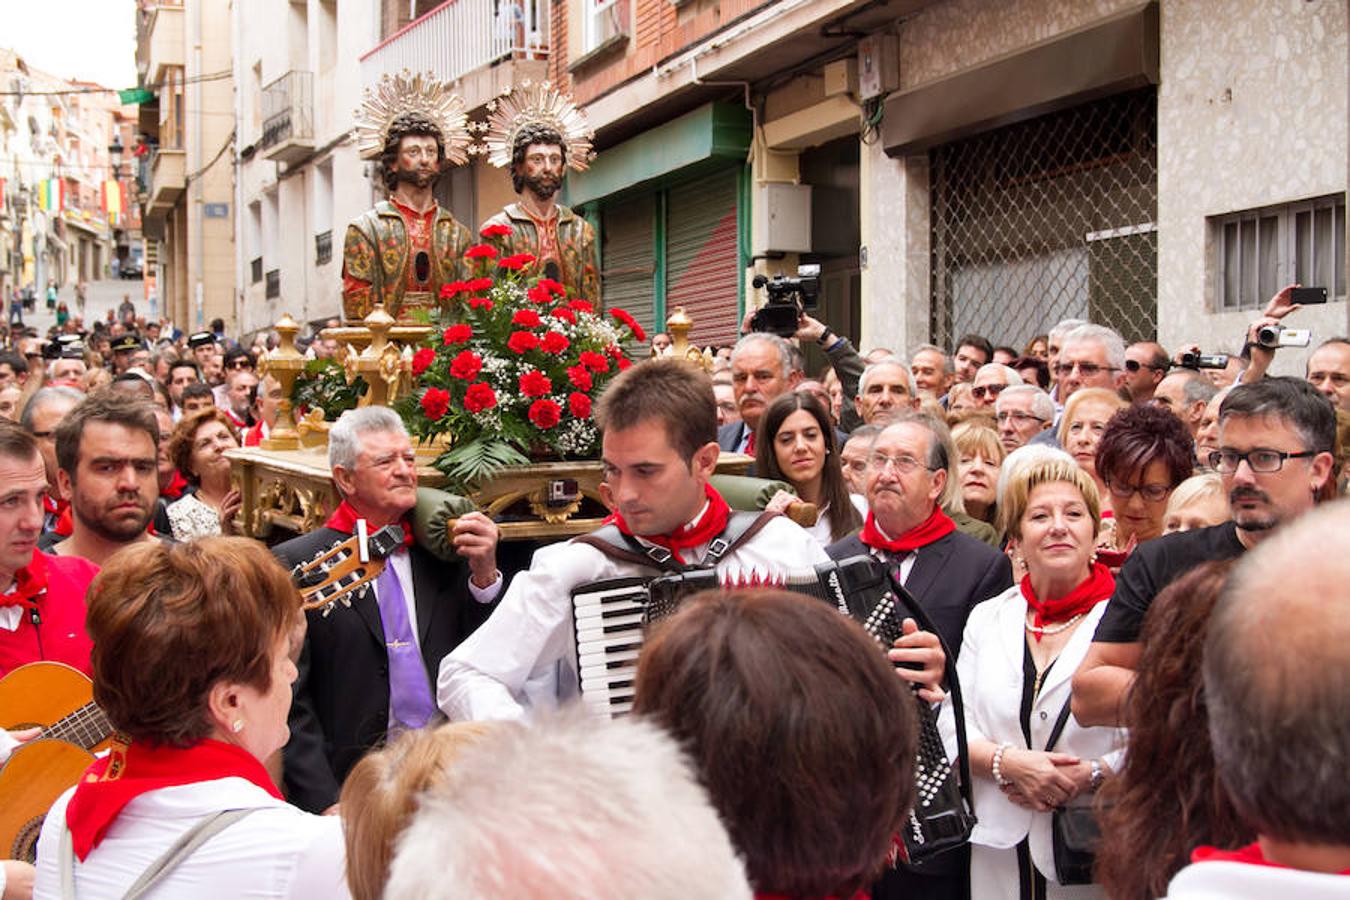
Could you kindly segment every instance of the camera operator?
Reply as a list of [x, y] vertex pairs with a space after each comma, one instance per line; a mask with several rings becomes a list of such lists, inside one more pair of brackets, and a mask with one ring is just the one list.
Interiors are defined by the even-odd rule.
[[[1279, 291], [1268, 303], [1261, 318], [1252, 323], [1247, 332], [1247, 350], [1251, 360], [1241, 380], [1246, 384], [1264, 378], [1280, 344], [1280, 332], [1284, 327], [1281, 320], [1303, 307], [1291, 300], [1292, 291], [1301, 285], [1291, 284]], [[1337, 408], [1350, 411], [1350, 341], [1343, 337], [1333, 337], [1320, 344], [1309, 357], [1304, 377]]]
[[[867, 363], [847, 338], [836, 334], [825, 324], [809, 315], [806, 310], [814, 309], [819, 290], [819, 266], [800, 266], [797, 278], [755, 276], [753, 286], [767, 290], [768, 304], [747, 314], [741, 326], [742, 339], [733, 353], [733, 376], [737, 394], [737, 403], [746, 427], [733, 434], [729, 428], [719, 429], [719, 444], [725, 449], [742, 449], [763, 408], [751, 409], [749, 418], [742, 404], [746, 375], [736, 375], [736, 357], [744, 355], [738, 350], [750, 335], [768, 333], [802, 342], [813, 341], [820, 346], [839, 380], [843, 394], [839, 427], [844, 434], [863, 424], [855, 403], [861, 377]], [[787, 387], [794, 387], [804, 377], [798, 368]], [[783, 390], [764, 398], [764, 406]], [[738, 437], [739, 446], [729, 446]]]

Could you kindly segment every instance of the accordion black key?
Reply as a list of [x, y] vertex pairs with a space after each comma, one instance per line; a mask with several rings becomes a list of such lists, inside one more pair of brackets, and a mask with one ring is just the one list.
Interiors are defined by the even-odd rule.
[[[653, 577], [630, 577], [606, 580], [578, 587], [572, 594], [580, 687], [583, 701], [593, 712], [612, 717], [626, 715], [632, 707], [637, 666], [645, 627], [675, 613], [683, 599], [701, 590], [749, 586], [733, 582], [723, 585], [714, 569], [699, 569]], [[915, 805], [900, 837], [907, 861], [914, 866], [967, 842], [975, 821], [960, 791], [959, 776], [947, 758], [933, 709], [915, 694], [920, 733], [916, 772], [917, 786]], [[860, 623], [885, 651], [902, 635], [902, 621], [918, 607], [902, 587], [895, 586], [883, 565], [867, 556], [856, 556], [757, 583], [818, 597]]]

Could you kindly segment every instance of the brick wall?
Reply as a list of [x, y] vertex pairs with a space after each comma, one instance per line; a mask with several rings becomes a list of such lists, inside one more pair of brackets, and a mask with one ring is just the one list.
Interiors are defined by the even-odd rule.
[[552, 45], [555, 49], [550, 65], [550, 74], [554, 83], [572, 92], [579, 105], [585, 105], [721, 29], [731, 22], [766, 4], [766, 0], [696, 0], [678, 9], [667, 0], [619, 0], [633, 4], [630, 38], [622, 53], [594, 61], [575, 73], [569, 72], [570, 62], [567, 33], [569, 4], [581, 5], [585, 0], [555, 0], [552, 6]]

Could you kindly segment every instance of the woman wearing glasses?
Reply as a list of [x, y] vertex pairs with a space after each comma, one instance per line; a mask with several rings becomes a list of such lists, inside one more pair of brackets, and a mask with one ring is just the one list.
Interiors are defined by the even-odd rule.
[[1096, 449], [1095, 469], [1106, 486], [1112, 505], [1112, 527], [1103, 534], [1098, 558], [1117, 572], [1136, 545], [1161, 535], [1168, 501], [1174, 489], [1193, 473], [1194, 448], [1190, 432], [1182, 421], [1168, 410], [1153, 405], [1130, 406], [1111, 417]]

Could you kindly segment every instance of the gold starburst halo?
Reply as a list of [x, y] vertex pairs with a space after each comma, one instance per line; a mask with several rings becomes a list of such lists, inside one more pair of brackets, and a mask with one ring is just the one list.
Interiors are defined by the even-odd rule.
[[562, 135], [569, 167], [577, 171], [586, 171], [593, 156], [592, 143], [594, 136], [586, 117], [578, 108], [570, 96], [559, 92], [547, 81], [536, 83], [525, 81], [506, 92], [488, 104], [489, 118], [476, 126], [482, 139], [472, 152], [486, 155], [490, 163], [500, 168], [510, 167], [514, 145], [520, 130], [528, 125], [544, 125]]
[[354, 112], [354, 134], [359, 155], [364, 159], [374, 159], [380, 156], [385, 144], [388, 131], [395, 118], [405, 113], [419, 113], [434, 122], [440, 128], [447, 161], [454, 165], [467, 164], [472, 140], [462, 99], [429, 72], [413, 73], [405, 68], [400, 74], [384, 74], [374, 88], [366, 88], [361, 105]]

